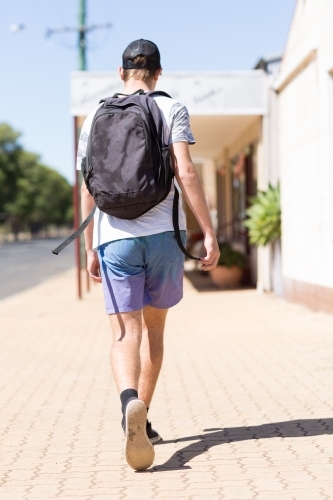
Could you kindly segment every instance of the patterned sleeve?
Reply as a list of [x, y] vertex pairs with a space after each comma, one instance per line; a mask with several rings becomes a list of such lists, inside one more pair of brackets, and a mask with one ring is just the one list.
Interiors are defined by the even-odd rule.
[[187, 108], [183, 105], [177, 102], [172, 108], [171, 113], [171, 117], [170, 144], [177, 142], [187, 142], [190, 144], [194, 144], [195, 142], [190, 126], [189, 114]]
[[76, 166], [77, 170], [81, 170], [81, 164], [82, 158], [86, 157], [86, 152], [88, 141], [88, 135], [86, 128], [86, 122], [84, 122], [81, 131], [78, 143], [77, 156]]
[[76, 166], [77, 170], [81, 170], [81, 164], [82, 158], [86, 157], [86, 152], [88, 143], [88, 139], [93, 119], [99, 107], [100, 106], [96, 107], [93, 111], [89, 113], [84, 122], [82, 127], [78, 143]]

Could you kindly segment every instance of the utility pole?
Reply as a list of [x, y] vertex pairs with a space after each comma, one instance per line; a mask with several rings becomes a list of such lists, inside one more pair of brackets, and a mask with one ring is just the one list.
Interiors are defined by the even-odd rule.
[[79, 65], [79, 71], [86, 71], [87, 69], [86, 52], [87, 48], [86, 39], [86, 33], [96, 30], [103, 29], [109, 29], [112, 27], [112, 23], [98, 24], [87, 26], [86, 23], [86, 0], [79, 0], [79, 10], [78, 27], [66, 27], [55, 29], [47, 29], [45, 34], [46, 38], [59, 34], [73, 32], [77, 32], [78, 34]]
[[86, 0], [79, 0], [79, 57], [79, 70], [83, 71], [87, 71], [86, 54], [86, 40], [85, 36], [86, 30], [85, 32], [86, 25], [85, 27], [86, 21]]
[[[87, 71], [86, 46], [86, 0], [79, 0], [78, 39], [79, 69], [81, 71]], [[74, 225], [76, 230], [79, 226], [80, 222], [80, 206], [81, 199], [79, 187], [82, 181], [82, 175], [77, 171], [76, 164], [76, 154], [79, 137], [79, 132], [80, 128], [78, 122], [77, 117], [74, 117], [74, 157], [75, 179], [75, 185], [73, 190], [74, 214]], [[80, 235], [75, 242], [75, 248], [77, 271], [77, 290], [78, 298], [81, 299], [82, 295], [81, 275], [82, 261], [86, 263], [86, 257], [83, 246], [82, 235]], [[87, 271], [86, 278], [87, 290], [90, 291], [90, 278]]]
[[[99, 29], [110, 29], [113, 25], [110, 23], [87, 26], [86, 23], [86, 0], [79, 0], [79, 6], [78, 27], [66, 27], [58, 29], [48, 29], [46, 33], [46, 38], [60, 33], [73, 32], [78, 32], [78, 69], [81, 71], [87, 71], [87, 60], [86, 55], [87, 49], [86, 36], [87, 32]], [[80, 125], [78, 117], [74, 117], [74, 146], [75, 184], [73, 188], [74, 222], [74, 230], [78, 229], [80, 222], [80, 189], [81, 177], [80, 173], [76, 168], [76, 154], [80, 130]], [[82, 295], [81, 273], [83, 248], [81, 248], [81, 239], [79, 236], [75, 241], [75, 251], [77, 274], [77, 290], [78, 298], [81, 299]], [[87, 290], [89, 290], [90, 284], [90, 280], [87, 272]]]

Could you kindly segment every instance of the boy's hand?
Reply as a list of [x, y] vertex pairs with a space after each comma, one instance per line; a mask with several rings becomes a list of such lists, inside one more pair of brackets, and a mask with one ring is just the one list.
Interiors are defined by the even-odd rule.
[[217, 265], [218, 260], [220, 255], [220, 253], [217, 241], [215, 235], [210, 234], [205, 236], [203, 246], [203, 250], [206, 256], [201, 257], [200, 260], [202, 270], [207, 271], [214, 269]]
[[100, 268], [99, 261], [97, 255], [93, 250], [89, 250], [88, 252], [87, 250], [87, 270], [90, 277], [94, 282], [101, 283], [102, 279], [100, 273]]

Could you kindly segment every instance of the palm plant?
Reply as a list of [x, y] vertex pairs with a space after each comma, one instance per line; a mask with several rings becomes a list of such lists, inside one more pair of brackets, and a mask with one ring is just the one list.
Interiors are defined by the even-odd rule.
[[280, 189], [279, 185], [274, 188], [270, 183], [267, 191], [259, 191], [257, 196], [251, 199], [251, 207], [247, 209], [248, 219], [243, 223], [249, 230], [250, 243], [259, 246], [264, 246], [280, 238], [281, 234], [281, 219], [280, 196]]

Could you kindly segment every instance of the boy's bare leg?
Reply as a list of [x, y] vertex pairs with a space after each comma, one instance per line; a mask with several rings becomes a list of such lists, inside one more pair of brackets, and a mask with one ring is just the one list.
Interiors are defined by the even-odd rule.
[[130, 388], [138, 391], [139, 397], [149, 407], [161, 367], [163, 358], [163, 336], [167, 309], [159, 309], [148, 306], [142, 310], [125, 313], [114, 314], [109, 316], [114, 338], [111, 354], [111, 363], [115, 379], [119, 394], [123, 391]]
[[140, 351], [141, 363], [141, 371], [139, 379], [138, 390], [139, 398], [145, 402], [147, 409], [150, 405], [155, 388], [162, 364], [163, 356], [163, 338], [166, 316], [169, 309], [158, 309], [153, 307], [147, 306], [143, 310], [143, 326], [141, 347]]
[[[117, 387], [120, 394], [123, 416], [121, 424], [125, 434], [125, 445], [124, 450], [127, 463], [135, 470], [146, 470], [153, 462], [155, 454], [149, 430], [149, 437], [147, 431], [147, 416], [146, 403], [138, 398], [138, 387], [141, 368], [140, 355], [140, 350], [142, 335], [143, 313], [140, 309], [139, 311], [110, 315], [110, 320], [114, 336], [114, 340], [111, 355], [111, 363]], [[157, 438], [160, 438], [157, 432]]]
[[141, 369], [140, 356], [140, 348], [142, 336], [142, 310], [115, 314], [109, 316], [114, 338], [111, 354], [111, 363], [116, 383], [119, 393], [129, 388], [138, 390], [138, 383]]

